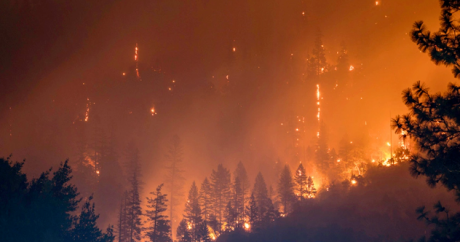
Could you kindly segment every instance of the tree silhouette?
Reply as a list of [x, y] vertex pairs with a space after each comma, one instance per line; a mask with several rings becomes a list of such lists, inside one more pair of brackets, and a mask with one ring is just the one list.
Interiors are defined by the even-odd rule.
[[209, 222], [213, 210], [212, 205], [212, 188], [207, 178], [205, 178], [201, 186], [199, 195], [199, 199], [203, 217], [204, 221]]
[[452, 66], [452, 71], [455, 77], [460, 76], [460, 65], [459, 61], [460, 55], [460, 43], [458, 30], [460, 29], [460, 25], [453, 18], [454, 14], [460, 10], [460, 2], [457, 0], [440, 0], [442, 10], [440, 19], [441, 23], [441, 27], [438, 31], [433, 33], [427, 30], [423, 21], [418, 21], [414, 23], [411, 33], [412, 40], [416, 43], [421, 51], [428, 52], [433, 62], [437, 64], [442, 64], [449, 67]]
[[217, 170], [213, 170], [211, 176], [211, 184], [213, 195], [213, 202], [214, 214], [218, 222], [218, 229], [220, 233], [222, 229], [222, 224], [224, 220], [224, 214], [225, 208], [228, 202], [231, 198], [231, 176], [229, 170], [225, 168], [222, 164], [218, 164]]
[[6, 242], [13, 241], [69, 241], [110, 242], [114, 240], [113, 229], [109, 226], [106, 233], [102, 233], [96, 225], [97, 216], [94, 210], [94, 204], [91, 204], [92, 196], [84, 203], [80, 215], [76, 215], [76, 211], [81, 200], [78, 196], [77, 188], [70, 183], [72, 171], [66, 160], [50, 177], [51, 169], [41, 174], [38, 178], [28, 181], [26, 176], [22, 171], [23, 163], [13, 163], [8, 159], [0, 158], [0, 228], [1, 240]]
[[[398, 116], [392, 120], [392, 126], [397, 134], [413, 139], [419, 148], [419, 152], [410, 156], [409, 160], [411, 164], [410, 171], [414, 177], [425, 176], [429, 186], [433, 187], [440, 183], [449, 190], [454, 190], [457, 202], [460, 202], [460, 140], [460, 87], [450, 82], [446, 93], [430, 94], [428, 89], [419, 81], [403, 92], [403, 101], [409, 110], [408, 114]], [[456, 0], [441, 0], [441, 27], [438, 32], [432, 33], [426, 30], [423, 20], [416, 22], [411, 33], [412, 39], [418, 46], [421, 51], [428, 52], [433, 62], [437, 64], [443, 64], [447, 66], [451, 66], [454, 77], [460, 76], [460, 68], [459, 61], [460, 53], [459, 30], [460, 26], [453, 19], [453, 15], [460, 10], [460, 2]], [[424, 207], [417, 209], [420, 219], [436, 225], [427, 241], [460, 241], [460, 213], [449, 216], [448, 211], [439, 203], [434, 206], [436, 210], [436, 216], [429, 219]], [[446, 216], [443, 220], [438, 214], [445, 211]], [[426, 241], [423, 237], [420, 241]]]
[[303, 163], [300, 163], [297, 169], [295, 174], [294, 179], [296, 186], [295, 191], [296, 189], [297, 194], [296, 195], [298, 196], [299, 200], [303, 200], [306, 195], [307, 183], [307, 178], [305, 169], [302, 164]]
[[147, 198], [147, 208], [151, 210], [146, 210], [146, 215], [148, 220], [151, 224], [147, 229], [147, 235], [152, 242], [168, 242], [172, 241], [171, 236], [171, 232], [170, 221], [167, 216], [163, 214], [167, 209], [167, 195], [162, 193], [161, 190], [164, 184], [162, 184], [157, 187], [155, 192], [149, 193], [156, 198]]
[[72, 240], [75, 242], [101, 242], [112, 241], [116, 238], [113, 234], [113, 230], [111, 226], [107, 229], [107, 233], [103, 233], [97, 226], [97, 220], [100, 216], [95, 213], [95, 204], [91, 202], [93, 198], [91, 195], [83, 205], [81, 213], [79, 217], [74, 222], [72, 233]]
[[200, 227], [203, 221], [202, 218], [201, 214], [201, 210], [199, 202], [199, 197], [198, 190], [195, 184], [195, 182], [193, 182], [189, 192], [187, 201], [185, 205], [184, 217], [187, 222], [188, 228], [190, 235], [192, 241], [200, 241]]
[[283, 206], [283, 214], [286, 215], [290, 212], [292, 211], [292, 206], [295, 200], [294, 188], [294, 184], [289, 166], [285, 165], [281, 173], [278, 184], [278, 196]]
[[140, 196], [141, 176], [141, 170], [139, 157], [138, 150], [131, 144], [129, 148], [128, 147], [126, 168], [128, 181], [130, 186], [128, 192], [128, 198], [126, 204], [126, 210], [127, 238], [129, 242], [137, 241], [141, 241], [141, 233], [142, 221], [141, 219], [142, 213]]

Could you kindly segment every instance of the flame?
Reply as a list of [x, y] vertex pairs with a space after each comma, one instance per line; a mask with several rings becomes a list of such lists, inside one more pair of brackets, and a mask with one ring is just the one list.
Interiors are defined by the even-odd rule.
[[352, 179], [351, 182], [354, 186], [355, 185], [357, 184], [357, 181], [354, 179]]
[[[244, 228], [245, 228], [245, 230], [249, 230], [251, 226], [250, 225], [248, 222], [246, 222], [244, 223]], [[283, 214], [284, 215], [284, 214]], [[283, 217], [284, 217], [284, 216]]]
[[85, 121], [86, 123], [89, 119], [90, 103], [91, 105], [89, 98], [87, 98], [86, 110], [85, 117]]
[[354, 66], [352, 65], [350, 65], [349, 70], [349, 71], [353, 71], [354, 70]]

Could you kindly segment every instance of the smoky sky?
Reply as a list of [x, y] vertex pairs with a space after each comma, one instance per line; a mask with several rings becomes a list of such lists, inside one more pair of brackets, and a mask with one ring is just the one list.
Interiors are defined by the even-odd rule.
[[[238, 161], [243, 161], [252, 180], [260, 170], [274, 187], [277, 162], [290, 164], [292, 169], [297, 163], [288, 157], [284, 123], [291, 117], [305, 119], [303, 141], [305, 146], [313, 144], [317, 127], [315, 103], [315, 83], [303, 82], [303, 70], [317, 33], [321, 33], [328, 62], [335, 66], [341, 43], [345, 44], [353, 70], [353, 86], [336, 92], [325, 91], [322, 119], [327, 128], [329, 144], [333, 149], [345, 135], [352, 141], [368, 137], [378, 149], [385, 149], [386, 142], [390, 141], [389, 118], [406, 111], [401, 99], [401, 91], [419, 80], [426, 83], [433, 91], [441, 91], [454, 80], [448, 68], [434, 65], [426, 54], [420, 52], [410, 38], [411, 25], [418, 20], [425, 20], [429, 29], [438, 30], [439, 1], [391, 0], [373, 1], [367, 0], [336, 1], [332, 0], [246, 1], [113, 0], [95, 1], [42, 1], [25, 8], [27, 1], [10, 1], [2, 2], [0, 49], [0, 156], [12, 155], [14, 160], [26, 159], [25, 170], [32, 177], [64, 160], [75, 158], [77, 138], [84, 134], [89, 141], [94, 129], [102, 127], [107, 134], [111, 133], [115, 136], [120, 158], [127, 144], [134, 142], [139, 149], [144, 173], [144, 194], [163, 181], [164, 152], [171, 137], [176, 134], [181, 137], [184, 147], [184, 164], [188, 185], [194, 180], [201, 182], [220, 162], [233, 171]], [[134, 47], [138, 44], [140, 80], [135, 77]], [[83, 121], [89, 104], [88, 122]], [[398, 143], [398, 137], [393, 134], [393, 142]], [[152, 107], [157, 114], [151, 116]]]

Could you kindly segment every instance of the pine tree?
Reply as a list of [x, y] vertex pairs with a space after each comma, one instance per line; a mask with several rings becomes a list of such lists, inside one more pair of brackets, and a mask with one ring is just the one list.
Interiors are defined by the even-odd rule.
[[283, 212], [284, 216], [291, 212], [295, 197], [294, 192], [294, 184], [289, 166], [285, 165], [281, 173], [278, 184], [278, 193], [279, 199], [280, 199], [283, 206]]
[[296, 194], [300, 200], [303, 200], [306, 195], [307, 183], [307, 178], [305, 169], [302, 164], [303, 163], [300, 163], [296, 171], [294, 179], [296, 185], [295, 190], [298, 193]]
[[317, 192], [315, 187], [314, 184], [313, 180], [311, 176], [308, 176], [306, 186], [306, 194], [308, 198], [313, 198], [315, 197]]
[[183, 149], [182, 145], [181, 140], [178, 135], [174, 135], [169, 146], [168, 151], [166, 155], [167, 164], [165, 168], [166, 170], [165, 184], [170, 193], [170, 207], [169, 205], [171, 223], [171, 227], [174, 228], [175, 210], [176, 206], [180, 204], [181, 199], [183, 196], [183, 188], [185, 180], [183, 174], [184, 172], [181, 167], [183, 160]]
[[156, 198], [147, 198], [147, 208], [151, 210], [146, 210], [146, 215], [148, 220], [151, 224], [147, 230], [147, 235], [152, 242], [171, 242], [171, 231], [170, 222], [167, 216], [163, 214], [167, 209], [167, 195], [162, 193], [161, 190], [164, 184], [162, 184], [157, 187], [155, 192], [149, 193]]
[[127, 212], [127, 204], [129, 197], [128, 193], [126, 190], [125, 192], [122, 199], [121, 199], [118, 216], [117, 226], [118, 242], [123, 242], [127, 241], [128, 234], [127, 231], [127, 216], [126, 218]]
[[95, 213], [95, 204], [91, 202], [93, 198], [91, 195], [83, 205], [81, 213], [79, 217], [72, 223], [74, 223], [72, 231], [72, 242], [109, 242], [114, 241], [114, 237], [111, 231], [112, 231], [111, 227], [108, 228], [107, 233], [103, 233], [97, 226], [97, 220], [100, 216]]
[[140, 241], [141, 237], [141, 228], [142, 224], [141, 217], [142, 213], [141, 206], [140, 194], [141, 176], [141, 171], [138, 151], [132, 144], [128, 151], [127, 157], [128, 161], [126, 164], [128, 181], [130, 185], [128, 192], [128, 199], [126, 205], [126, 212], [127, 231], [128, 235], [127, 242]]
[[244, 221], [244, 212], [242, 208], [244, 208], [243, 199], [244, 195], [243, 197], [242, 186], [239, 177], [235, 177], [235, 179], [233, 185], [232, 193], [233, 193], [232, 201], [234, 205], [234, 210], [236, 218], [236, 227], [241, 227], [242, 225], [241, 221]]
[[271, 202], [268, 196], [268, 191], [263, 177], [261, 173], [259, 172], [255, 180], [253, 192], [258, 209], [257, 215], [258, 213], [259, 217], [259, 222], [266, 222], [267, 215], [269, 207], [269, 206]]
[[259, 208], [258, 208], [254, 194], [254, 192], [252, 192], [250, 197], [249, 204], [246, 209], [247, 209], [247, 213], [249, 218], [249, 222], [250, 226], [255, 227], [259, 224], [260, 218], [259, 213], [258, 215]]
[[234, 181], [235, 201], [238, 201], [235, 205], [236, 211], [238, 215], [237, 219], [239, 224], [243, 225], [246, 218], [245, 209], [247, 202], [249, 193], [250, 185], [246, 170], [241, 160], [238, 164], [236, 169], [234, 173], [235, 180]]
[[192, 241], [200, 241], [200, 232], [199, 234], [200, 227], [203, 221], [202, 218], [201, 214], [201, 210], [199, 202], [199, 197], [198, 190], [195, 184], [195, 182], [193, 182], [189, 192], [187, 202], [185, 205], [184, 218], [187, 222], [188, 227], [190, 227], [189, 231]]
[[224, 220], [224, 214], [225, 208], [228, 202], [231, 198], [231, 177], [230, 173], [228, 169], [224, 168], [222, 164], [218, 164], [217, 170], [213, 170], [211, 176], [211, 184], [213, 195], [212, 194], [213, 200], [213, 204], [214, 212], [213, 212], [218, 222], [218, 231], [221, 232], [222, 230], [222, 224]]
[[234, 230], [236, 228], [237, 216], [236, 210], [232, 205], [231, 201], [230, 200], [227, 204], [225, 211], [225, 231], [229, 232]]
[[213, 210], [212, 205], [212, 188], [207, 178], [205, 178], [201, 186], [200, 191], [199, 197], [200, 205], [201, 208], [204, 221], [209, 222]]
[[192, 240], [187, 222], [185, 219], [182, 219], [176, 231], [177, 231], [177, 235], [178, 241], [183, 242], [192, 242]]

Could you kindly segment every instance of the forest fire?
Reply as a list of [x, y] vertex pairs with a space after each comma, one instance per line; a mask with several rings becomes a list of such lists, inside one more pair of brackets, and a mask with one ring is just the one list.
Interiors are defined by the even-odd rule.
[[32, 241], [43, 242], [130, 242], [363, 241], [460, 241], [460, 212], [457, 208], [460, 200], [460, 110], [460, 43], [459, 4], [454, 1], [344, 1], [316, 2], [312, 0], [298, 1], [173, 1], [107, 0], [104, 4], [92, 0], [69, 1], [42, 0], [37, 2], [13, 0], [0, 4], [0, 27], [6, 38], [0, 38], [0, 92], [0, 235], [2, 242]]

